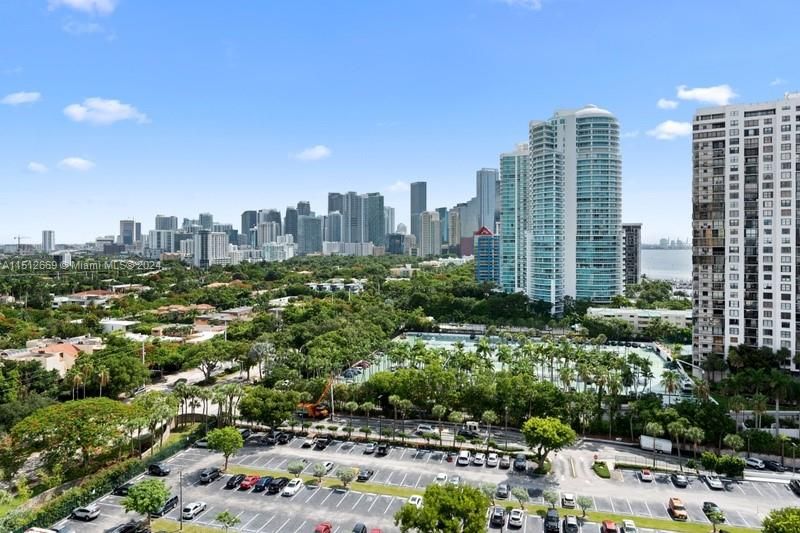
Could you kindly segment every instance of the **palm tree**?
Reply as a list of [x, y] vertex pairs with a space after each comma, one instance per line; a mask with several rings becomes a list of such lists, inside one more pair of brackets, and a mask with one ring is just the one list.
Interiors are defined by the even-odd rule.
[[710, 393], [710, 386], [707, 380], [703, 379], [694, 379], [694, 392], [697, 397], [703, 400], [708, 400]]
[[735, 413], [736, 417], [736, 430], [738, 433], [740, 426], [740, 415], [746, 406], [746, 401], [744, 397], [740, 395], [734, 395], [729, 398], [728, 403], [729, 409]]
[[343, 406], [346, 411], [350, 413], [350, 418], [349, 425], [352, 426], [353, 418], [354, 414], [359, 408], [359, 404], [354, 401], [348, 401]]
[[575, 369], [567, 363], [559, 369], [559, 379], [562, 385], [564, 392], [569, 392], [571, 385], [575, 378]]
[[[645, 426], [643, 431], [644, 435], [654, 437], [652, 438], [657, 438], [661, 437], [664, 433], [664, 428], [660, 423], [654, 422], [648, 422]], [[654, 445], [653, 450], [653, 468], [655, 468], [656, 457], [655, 453], [656, 451]]]
[[392, 438], [395, 437], [394, 433], [396, 426], [397, 418], [397, 414], [398, 408], [402, 399], [399, 395], [393, 394], [388, 397], [388, 402], [393, 408], [394, 413], [393, 424], [392, 428], [393, 432]]
[[680, 439], [685, 435], [688, 428], [688, 420], [681, 418], [667, 424], [667, 430], [669, 433], [675, 440], [678, 453], [679, 463], [681, 462], [681, 450]]
[[402, 399], [399, 403], [398, 407], [400, 411], [402, 423], [402, 438], [403, 444], [405, 441], [405, 420], [408, 413], [414, 406], [411, 401], [406, 399]]
[[437, 418], [438, 424], [439, 442], [441, 447], [442, 439], [442, 430], [443, 430], [441, 422], [447, 410], [444, 405], [437, 404], [432, 407], [431, 412], [433, 416]]
[[668, 396], [668, 404], [671, 404], [671, 395], [675, 393], [678, 389], [680, 382], [680, 376], [678, 372], [673, 370], [664, 370], [661, 376], [661, 380], [660, 384], [664, 389]]
[[756, 418], [756, 428], [761, 430], [761, 423], [762, 415], [767, 411], [768, 405], [768, 399], [764, 394], [759, 393], [754, 395], [752, 399], [751, 404], [752, 411]]
[[685, 438], [689, 441], [693, 443], [693, 456], [696, 460], [697, 454], [697, 448], [700, 443], [705, 439], [705, 433], [702, 428], [696, 426], [688, 427], [684, 433]]
[[77, 394], [80, 390], [81, 385], [83, 385], [84, 381], [83, 375], [79, 372], [74, 372], [72, 376], [72, 387], [73, 391], [72, 396], [73, 400], [76, 399]]
[[[459, 425], [463, 424], [465, 416], [463, 412], [457, 411], [452, 411], [448, 417], [448, 421], [455, 425]], [[457, 427], [453, 427], [453, 446], [455, 446], [456, 438], [458, 431]]]
[[370, 413], [376, 409], [376, 405], [373, 403], [368, 401], [360, 404], [360, 410], [365, 413], [367, 419], [366, 426], [369, 427], [370, 417]]
[[86, 383], [91, 380], [94, 374], [94, 369], [91, 363], [87, 362], [81, 370], [83, 377], [82, 385], [83, 391], [83, 398], [87, 397], [86, 396]]
[[97, 374], [99, 386], [99, 396], [103, 396], [103, 387], [108, 385], [111, 379], [109, 370], [105, 367], [100, 367]]
[[498, 415], [492, 410], [487, 410], [482, 413], [481, 421], [488, 426], [487, 429], [487, 438], [486, 442], [487, 448], [487, 453], [488, 453], [490, 437], [491, 437], [491, 426], [496, 423], [499, 419]]
[[785, 374], [779, 370], [773, 370], [770, 375], [771, 387], [772, 395], [775, 401], [775, 432], [776, 438], [780, 433], [780, 403], [786, 396], [792, 385], [792, 380]]

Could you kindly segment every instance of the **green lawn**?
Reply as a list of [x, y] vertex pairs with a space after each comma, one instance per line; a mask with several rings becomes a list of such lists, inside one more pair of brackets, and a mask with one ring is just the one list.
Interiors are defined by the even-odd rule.
[[20, 498], [16, 497], [9, 502], [4, 504], [0, 504], [0, 517], [4, 516], [8, 513], [13, 510], [25, 501]]
[[222, 531], [222, 527], [217, 528], [184, 522], [182, 530], [180, 528], [180, 524], [174, 521], [162, 518], [153, 520], [152, 525], [152, 531], [155, 533], [171, 533], [181, 531], [184, 533], [219, 533]]

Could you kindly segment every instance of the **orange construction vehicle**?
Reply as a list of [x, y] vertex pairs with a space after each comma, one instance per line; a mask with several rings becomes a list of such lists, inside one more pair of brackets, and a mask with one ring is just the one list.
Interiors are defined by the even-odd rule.
[[310, 403], [301, 403], [298, 407], [307, 417], [317, 419], [327, 418], [330, 413], [330, 405], [328, 401], [328, 396], [334, 383], [334, 379], [332, 375], [328, 380], [320, 396], [316, 402]]

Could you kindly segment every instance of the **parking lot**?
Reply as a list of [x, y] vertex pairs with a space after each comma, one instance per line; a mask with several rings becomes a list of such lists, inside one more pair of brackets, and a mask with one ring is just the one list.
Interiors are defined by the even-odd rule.
[[[776, 507], [795, 498], [784, 485], [771, 483], [749, 482], [732, 483], [725, 491], [713, 491], [700, 479], [690, 477], [690, 486], [684, 489], [674, 487], [667, 475], [657, 475], [654, 482], [642, 482], [635, 471], [623, 471], [623, 481], [592, 479], [580, 490], [560, 486], [555, 477], [540, 477], [497, 468], [474, 466], [459, 467], [448, 461], [446, 453], [395, 447], [384, 458], [364, 453], [365, 446], [358, 443], [335, 441], [323, 451], [302, 447], [303, 439], [298, 438], [285, 445], [266, 446], [249, 444], [230, 459], [230, 464], [246, 469], [284, 471], [290, 462], [300, 460], [307, 462], [303, 473], [310, 474], [315, 463], [329, 461], [335, 463], [329, 477], [340, 467], [368, 468], [374, 472], [368, 483], [419, 489], [420, 495], [440, 472], [451, 476], [458, 475], [463, 483], [478, 485], [482, 483], [505, 483], [526, 488], [532, 503], [544, 503], [542, 496], [544, 489], [592, 496], [594, 509], [603, 512], [670, 519], [665, 506], [670, 495], [683, 497], [691, 522], [709, 523], [702, 511], [702, 501], [716, 501], [725, 512], [728, 524], [755, 527], [761, 525], [758, 514], [742, 508], [733, 502], [761, 499], [771, 500]], [[208, 485], [199, 485], [199, 471], [208, 466], [221, 466], [223, 461], [219, 454], [198, 448], [190, 448], [167, 460], [173, 472], [163, 479], [177, 495], [182, 484], [182, 502], [204, 501], [208, 508], [194, 519], [198, 523], [212, 525], [217, 514], [225, 510], [237, 515], [241, 521], [236, 529], [248, 532], [298, 533], [309, 530], [320, 521], [331, 521], [338, 531], [349, 531], [357, 521], [387, 531], [398, 531], [393, 524], [393, 515], [405, 502], [404, 498], [359, 491], [358, 482], [353, 482], [351, 491], [305, 487], [292, 498], [224, 488], [226, 476]], [[98, 501], [102, 515], [90, 524], [78, 523], [78, 531], [101, 532], [136, 516], [125, 514], [118, 496], [104, 495]], [[530, 515], [522, 530], [541, 531], [541, 518]], [[167, 518], [178, 520], [180, 508], [168, 513]], [[595, 532], [595, 525], [585, 523], [583, 531], [589, 533]]]

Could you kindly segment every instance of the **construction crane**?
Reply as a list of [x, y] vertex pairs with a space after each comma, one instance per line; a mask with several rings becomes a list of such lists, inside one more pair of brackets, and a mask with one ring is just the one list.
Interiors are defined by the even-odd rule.
[[21, 235], [17, 235], [12, 237], [17, 241], [17, 252], [20, 253], [21, 251], [21, 240], [24, 239], [29, 239], [29, 237]]
[[[302, 403], [298, 406], [300, 411], [304, 412], [304, 415], [310, 418], [327, 418], [330, 413], [330, 405], [332, 405], [333, 389], [333, 385], [336, 379], [331, 374], [321, 394], [315, 403]], [[329, 394], [330, 394], [331, 399], [330, 403], [326, 401]]]

